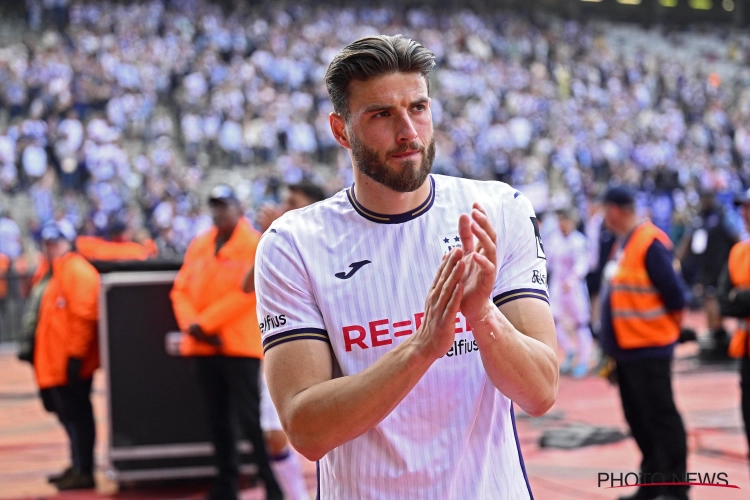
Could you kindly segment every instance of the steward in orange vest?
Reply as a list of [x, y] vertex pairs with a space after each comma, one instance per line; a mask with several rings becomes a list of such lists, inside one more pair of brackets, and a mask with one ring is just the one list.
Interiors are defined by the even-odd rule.
[[0, 254], [0, 301], [4, 300], [8, 297], [9, 285], [9, 273], [11, 265], [10, 258], [4, 254]]
[[[748, 446], [750, 450], [750, 239], [735, 245], [730, 252], [727, 267], [719, 278], [718, 295], [723, 315], [738, 318], [738, 324], [730, 343], [729, 350], [730, 357], [740, 358], [741, 404]], [[750, 189], [746, 192], [736, 196], [735, 203], [742, 206], [741, 212], [747, 229], [750, 230]]]
[[94, 488], [93, 476], [95, 431], [93, 413], [90, 398], [93, 373], [100, 364], [96, 332], [100, 283], [98, 273], [88, 261], [72, 250], [73, 235], [67, 235], [65, 229], [54, 222], [48, 222], [43, 228], [41, 234], [47, 263], [40, 264], [40, 282], [47, 276], [46, 285], [39, 282], [37, 286], [46, 286], [39, 302], [35, 338], [33, 364], [45, 409], [56, 414], [65, 428], [70, 441], [72, 466], [63, 473], [50, 479], [60, 490]]
[[618, 346], [622, 349], [631, 349], [668, 346], [673, 344], [678, 340], [680, 331], [679, 318], [674, 313], [667, 309], [660, 289], [655, 286], [647, 268], [647, 254], [656, 240], [667, 250], [671, 252], [673, 246], [667, 235], [650, 222], [644, 222], [635, 228], [625, 244], [615, 271], [610, 281], [610, 301], [612, 324]]
[[719, 295], [721, 302], [723, 315], [739, 318], [738, 323], [729, 347], [729, 355], [735, 358], [750, 358], [750, 241], [744, 241], [734, 246], [730, 253], [726, 271], [719, 284]]
[[[674, 346], [679, 336], [681, 316], [685, 301], [678, 277], [673, 265], [672, 246], [667, 236], [650, 222], [640, 222], [636, 214], [633, 194], [625, 188], [618, 187], [607, 190], [604, 200], [606, 226], [619, 238], [604, 270], [600, 339], [602, 350], [616, 361], [616, 372], [624, 414], [643, 457], [641, 468], [645, 483], [672, 481], [686, 482], [687, 458], [686, 433], [672, 393], [671, 368]], [[687, 487], [673, 485], [643, 486], [632, 498], [663, 498], [687, 499]], [[659, 476], [670, 479], [658, 481]]]
[[[188, 247], [183, 264], [176, 278], [171, 295], [175, 316], [182, 331], [188, 334], [183, 339], [180, 351], [185, 356], [213, 356], [218, 355], [262, 358], [262, 341], [256, 314], [256, 295], [243, 292], [241, 287], [244, 275], [254, 266], [255, 252], [261, 236], [245, 218], [240, 218], [228, 240], [217, 250], [217, 238], [220, 231], [215, 227], [194, 239]], [[205, 338], [193, 334], [199, 327], [205, 334]]]
[[141, 244], [131, 241], [109, 241], [102, 238], [91, 236], [79, 236], [76, 240], [76, 250], [89, 261], [144, 261], [151, 257], [152, 249]]
[[147, 239], [142, 242], [133, 241], [125, 235], [128, 231], [126, 226], [120, 222], [116, 222], [111, 226], [108, 239], [92, 236], [79, 236], [76, 240], [76, 250], [87, 259], [91, 261], [143, 261], [158, 256], [158, 249], [155, 253], [155, 246], [152, 241]]
[[185, 334], [180, 348], [183, 355], [193, 356], [199, 385], [205, 399], [219, 473], [209, 497], [219, 499], [236, 499], [239, 487], [239, 459], [236, 447], [238, 437], [234, 431], [235, 411], [241, 426], [252, 445], [252, 458], [265, 485], [267, 498], [282, 498], [282, 491], [271, 470], [260, 424], [260, 386], [262, 343], [256, 312], [255, 294], [243, 292], [243, 278], [253, 266], [260, 235], [243, 216], [239, 202], [230, 186], [218, 185], [211, 191], [209, 203], [215, 227], [194, 240], [189, 246], [171, 293], [174, 312], [179, 326]]

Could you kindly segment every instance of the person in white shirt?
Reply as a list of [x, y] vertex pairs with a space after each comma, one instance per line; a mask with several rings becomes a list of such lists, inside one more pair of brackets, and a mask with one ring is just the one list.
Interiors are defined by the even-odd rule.
[[[575, 229], [574, 215], [569, 210], [562, 210], [557, 213], [559, 229], [547, 242], [547, 264], [550, 275], [549, 285], [552, 309], [557, 331], [558, 342], [565, 353], [565, 360], [561, 366], [561, 373], [569, 373], [575, 378], [583, 378], [588, 372], [588, 366], [591, 355], [593, 343], [590, 327], [590, 302], [586, 282], [586, 276], [589, 270], [590, 255], [588, 238]], [[577, 344], [572, 341], [571, 336], [577, 337]], [[575, 358], [576, 364], [572, 366]]]
[[0, 216], [0, 253], [5, 255], [12, 259], [17, 259], [21, 254], [22, 249], [21, 238], [21, 232], [17, 223], [6, 213], [2, 213]]
[[44, 175], [47, 170], [47, 154], [43, 148], [35, 144], [31, 144], [25, 148], [22, 155], [22, 163], [24, 171], [29, 180], [33, 183], [40, 179]]
[[507, 185], [430, 175], [435, 149], [427, 78], [435, 56], [415, 41], [399, 36], [378, 36], [358, 40], [342, 50], [330, 65], [325, 79], [335, 112], [330, 115], [331, 130], [338, 143], [351, 152], [356, 184], [326, 200], [285, 214], [273, 223], [261, 239], [256, 256], [255, 286], [270, 394], [291, 444], [308, 459], [318, 460], [320, 499], [532, 499], [515, 428], [513, 402], [532, 416], [543, 415], [555, 402], [558, 382], [555, 331], [545, 286], [532, 280], [537, 273], [546, 274], [544, 254], [533, 210], [527, 198]]
[[58, 138], [55, 145], [56, 153], [59, 158], [75, 157], [83, 142], [84, 134], [84, 128], [75, 111], [71, 109], [68, 113], [66, 118], [62, 121], [58, 127]]

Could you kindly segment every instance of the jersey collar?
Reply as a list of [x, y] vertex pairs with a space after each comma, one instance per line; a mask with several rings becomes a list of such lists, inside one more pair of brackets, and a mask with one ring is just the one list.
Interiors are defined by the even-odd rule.
[[435, 194], [435, 182], [431, 174], [429, 177], [430, 185], [430, 192], [426, 200], [413, 210], [404, 213], [392, 215], [381, 214], [368, 210], [361, 205], [356, 198], [354, 191], [354, 184], [346, 190], [347, 196], [352, 206], [361, 216], [370, 221], [382, 224], [399, 224], [407, 222], [416, 218], [425, 213], [430, 209], [434, 202]]

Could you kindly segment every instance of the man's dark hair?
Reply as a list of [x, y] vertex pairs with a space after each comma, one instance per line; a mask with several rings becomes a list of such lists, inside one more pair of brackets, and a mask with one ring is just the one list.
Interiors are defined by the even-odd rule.
[[435, 64], [435, 55], [417, 42], [401, 35], [390, 36], [380, 35], [360, 39], [348, 45], [338, 53], [329, 66], [325, 79], [328, 92], [334, 108], [335, 112], [347, 120], [349, 116], [349, 85], [352, 80], [365, 81], [372, 78], [398, 72], [411, 73], [419, 73], [425, 78], [429, 93], [429, 83], [428, 74]]
[[561, 208], [556, 211], [556, 213], [558, 217], [558, 219], [565, 219], [573, 221], [575, 221], [575, 214], [572, 208]]
[[298, 183], [289, 185], [288, 188], [291, 191], [296, 191], [301, 193], [315, 202], [323, 201], [327, 197], [321, 187], [309, 180], [303, 180]]

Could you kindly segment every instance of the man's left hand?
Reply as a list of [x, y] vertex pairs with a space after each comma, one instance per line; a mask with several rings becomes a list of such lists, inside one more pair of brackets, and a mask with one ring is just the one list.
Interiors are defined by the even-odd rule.
[[464, 214], [459, 217], [459, 235], [461, 239], [464, 256], [465, 270], [462, 282], [464, 287], [460, 310], [470, 323], [480, 320], [489, 312], [489, 308], [495, 306], [489, 301], [497, 275], [496, 233], [485, 211], [478, 203], [474, 203], [471, 216]]
[[220, 337], [217, 335], [207, 335], [198, 324], [193, 324], [188, 328], [187, 333], [198, 341], [203, 342], [216, 347], [220, 347], [222, 345]]

